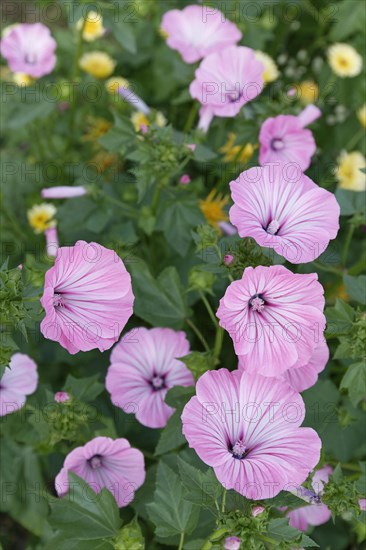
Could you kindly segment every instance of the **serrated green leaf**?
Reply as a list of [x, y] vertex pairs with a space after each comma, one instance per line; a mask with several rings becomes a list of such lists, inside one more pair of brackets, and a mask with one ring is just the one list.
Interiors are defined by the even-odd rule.
[[362, 398], [366, 397], [366, 364], [364, 361], [360, 361], [349, 366], [346, 372], [341, 381], [340, 389], [344, 389], [348, 392], [351, 402], [355, 407], [360, 402]]

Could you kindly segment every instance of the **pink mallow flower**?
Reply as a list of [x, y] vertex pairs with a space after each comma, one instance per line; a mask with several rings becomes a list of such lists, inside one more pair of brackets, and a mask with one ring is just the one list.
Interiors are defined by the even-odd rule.
[[254, 99], [263, 91], [263, 76], [264, 68], [262, 63], [258, 61], [253, 50], [246, 47], [231, 46], [216, 53], [211, 54], [204, 58], [195, 73], [195, 79], [190, 86], [190, 93], [193, 98], [198, 100], [202, 105], [200, 112], [200, 120], [198, 127], [207, 132], [213, 116], [226, 117], [235, 117], [246, 103]]
[[325, 327], [324, 304], [324, 291], [322, 285], [318, 282], [316, 273], [308, 274], [295, 274], [282, 266], [278, 265], [267, 267], [259, 266], [255, 268], [249, 267], [245, 269], [242, 278], [231, 283], [220, 303], [217, 313], [220, 325], [230, 333], [237, 355], [241, 356], [241, 367], [251, 373], [257, 372], [266, 376], [278, 377], [291, 367], [300, 367], [308, 363], [321, 336]]
[[241, 38], [242, 34], [236, 25], [226, 19], [222, 12], [215, 8], [211, 8], [206, 6], [190, 5], [181, 10], [174, 9], [169, 11], [164, 14], [161, 25], [161, 29], [167, 36], [167, 43], [169, 47], [179, 52], [186, 63], [194, 63], [204, 57], [213, 52], [221, 50], [238, 42]]
[[52, 37], [49, 29], [41, 23], [35, 23], [31, 24], [23, 23], [15, 26], [0, 42], [0, 51], [2, 55], [7, 61], [11, 71], [23, 73], [35, 78], [41, 77], [52, 72], [56, 63], [55, 48], [56, 50], [56, 42]]
[[127, 413], [134, 413], [141, 424], [151, 428], [163, 428], [175, 410], [167, 405], [164, 400], [167, 391], [174, 386], [194, 386], [193, 376], [186, 366], [178, 358], [187, 355], [190, 351], [189, 343], [184, 332], [177, 332], [168, 328], [159, 328], [147, 329], [142, 327], [133, 330], [126, 334], [113, 350], [111, 356], [111, 362], [106, 379], [106, 387], [111, 395], [111, 399], [114, 405], [121, 408]]
[[98, 494], [105, 487], [112, 493], [119, 507], [126, 507], [134, 498], [135, 491], [144, 483], [145, 473], [144, 458], [142, 452], [137, 449], [131, 448], [130, 443], [124, 438], [114, 440], [108, 437], [96, 437], [83, 446], [75, 448], [66, 457], [63, 467], [55, 479], [55, 487], [58, 495], [63, 496], [69, 491], [68, 471], [73, 472], [80, 477]]
[[73, 247], [59, 247], [54, 266], [46, 272], [44, 294], [40, 300], [47, 314], [41, 324], [41, 331], [44, 337], [58, 342], [72, 354], [97, 348], [101, 351], [109, 349], [118, 339], [121, 332], [132, 314], [134, 298], [130, 276], [121, 260], [115, 252], [93, 242], [78, 241]]
[[33, 393], [37, 389], [38, 380], [37, 365], [30, 357], [25, 354], [19, 353], [15, 353], [11, 358], [9, 366], [5, 370], [0, 382], [0, 416], [4, 416], [18, 410], [24, 406], [27, 396]]
[[360, 510], [362, 511], [366, 511], [366, 499], [359, 499], [358, 503], [359, 505]]
[[289, 521], [289, 525], [301, 531], [306, 531], [309, 525], [316, 526], [326, 523], [331, 517], [331, 512], [327, 506], [321, 501], [321, 496], [324, 488], [324, 484], [328, 483], [329, 477], [333, 472], [333, 469], [327, 465], [315, 472], [312, 481], [312, 486], [313, 490], [310, 490], [300, 487], [298, 491], [298, 496], [308, 501], [309, 505], [288, 512]]
[[278, 162], [287, 163], [294, 163], [299, 166], [301, 170], [305, 171], [310, 165], [312, 157], [316, 149], [316, 145], [311, 131], [304, 127], [321, 116], [321, 112], [315, 105], [308, 105], [298, 116], [290, 115], [280, 115], [273, 118], [269, 118], [262, 124], [259, 136], [260, 146], [259, 157], [259, 161], [261, 165], [268, 163]]
[[54, 400], [58, 403], [63, 403], [70, 400], [70, 396], [67, 392], [61, 391], [60, 392], [56, 392], [54, 396]]
[[254, 167], [241, 173], [239, 177], [230, 183], [231, 194], [234, 204], [230, 210], [230, 221], [237, 228], [240, 237], [253, 237], [260, 246], [271, 248], [294, 264], [311, 262], [321, 255], [327, 247], [330, 240], [336, 238], [339, 227], [340, 207], [333, 193], [319, 187], [308, 177], [301, 172], [289, 174], [286, 165], [279, 164], [275, 166], [266, 165], [262, 167]]
[[[297, 368], [291, 368], [285, 371], [281, 376], [281, 378], [287, 381], [293, 388], [296, 392], [302, 392], [311, 387], [317, 382], [319, 373], [323, 371], [329, 359], [329, 350], [325, 341], [320, 341], [316, 346], [310, 359], [306, 364]], [[239, 356], [238, 368], [244, 370], [242, 358]]]
[[51, 199], [61, 199], [78, 197], [83, 196], [87, 193], [87, 189], [83, 186], [54, 186], [56, 187], [45, 188], [41, 190], [41, 194], [42, 198]]
[[196, 394], [186, 405], [182, 414], [183, 432], [191, 448], [194, 448], [201, 460], [213, 468], [220, 483], [227, 489], [233, 489], [248, 499], [259, 500], [274, 497], [281, 491], [294, 484], [298, 485], [304, 482], [319, 460], [321, 445], [319, 437], [313, 429], [300, 427], [305, 415], [305, 407], [301, 396], [284, 381], [265, 377], [258, 374], [222, 369], [215, 371], [208, 371], [197, 381]]

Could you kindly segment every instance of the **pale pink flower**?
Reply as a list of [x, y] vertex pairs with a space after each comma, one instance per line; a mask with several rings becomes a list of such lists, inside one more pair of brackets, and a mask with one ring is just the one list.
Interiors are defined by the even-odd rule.
[[235, 235], [238, 233], [236, 227], [234, 227], [231, 223], [223, 221], [221, 222], [217, 223], [224, 234], [230, 236]]
[[259, 266], [255, 268], [250, 267], [246, 268], [241, 279], [231, 283], [220, 303], [217, 313], [220, 325], [228, 331], [232, 339], [236, 353], [240, 356], [242, 368], [252, 373], [257, 372], [266, 376], [280, 376], [289, 368], [303, 366], [310, 360], [323, 332], [325, 325], [323, 288], [317, 279], [317, 274], [295, 274], [284, 267], [278, 265], [267, 267]]
[[192, 152], [194, 152], [195, 151], [197, 146], [195, 145], [197, 144], [188, 144], [186, 145], [187, 149], [188, 149]]
[[45, 188], [41, 190], [41, 194], [42, 198], [53, 199], [61, 199], [78, 197], [83, 196], [87, 193], [87, 189], [83, 186], [54, 186], [56, 187]]
[[126, 334], [114, 348], [111, 355], [111, 362], [106, 379], [106, 387], [111, 395], [111, 399], [114, 405], [121, 408], [127, 413], [134, 413], [141, 424], [151, 428], [163, 428], [175, 410], [166, 404], [164, 399], [168, 390], [175, 386], [194, 386], [193, 376], [186, 366], [178, 358], [186, 355], [190, 352], [189, 343], [184, 332], [177, 332], [169, 328], [159, 328], [147, 329], [142, 327], [133, 330]]
[[333, 472], [333, 469], [327, 465], [315, 472], [312, 481], [312, 486], [313, 490], [309, 490], [302, 487], [299, 488], [299, 495], [310, 503], [308, 505], [288, 512], [289, 524], [293, 527], [301, 531], [306, 531], [309, 525], [316, 526], [326, 523], [331, 517], [331, 512], [327, 506], [321, 501], [321, 496], [324, 488], [324, 484], [328, 483], [329, 477]]
[[204, 58], [195, 73], [195, 79], [190, 86], [190, 95], [202, 104], [199, 126], [203, 131], [207, 131], [213, 116], [226, 117], [235, 117], [246, 103], [252, 100], [260, 94], [263, 88], [263, 64], [257, 60], [255, 53], [251, 48], [231, 46], [216, 53], [211, 54]]
[[164, 14], [161, 25], [161, 29], [167, 36], [167, 43], [169, 47], [179, 52], [186, 63], [193, 63], [213, 52], [221, 50], [238, 42], [241, 38], [242, 34], [234, 23], [227, 20], [222, 12], [215, 8], [210, 8], [206, 6], [190, 5], [181, 10], [174, 9], [169, 11]]
[[0, 382], [0, 416], [4, 416], [18, 410], [24, 406], [27, 396], [33, 393], [37, 389], [38, 380], [37, 365], [30, 357], [22, 353], [15, 353], [11, 358], [9, 366], [5, 370]]
[[361, 510], [362, 511], [366, 511], [366, 499], [359, 499], [358, 503]]
[[134, 298], [130, 276], [121, 260], [114, 251], [92, 242], [78, 241], [73, 247], [59, 247], [54, 266], [46, 272], [44, 293], [40, 301], [47, 313], [41, 324], [41, 332], [47, 338], [58, 342], [72, 354], [97, 348], [101, 351], [108, 349], [117, 341], [125, 325], [132, 314]]
[[257, 500], [274, 497], [281, 491], [304, 482], [320, 458], [321, 441], [313, 429], [300, 427], [305, 415], [305, 407], [301, 396], [282, 380], [264, 377], [258, 374], [221, 369], [216, 371], [208, 371], [198, 381], [196, 387], [196, 396], [191, 398], [182, 412], [183, 433], [202, 461], [213, 468], [218, 480], [227, 489], [233, 489], [247, 498]]
[[57, 228], [55, 227], [50, 227], [45, 230], [46, 244], [46, 248], [47, 256], [51, 257], [55, 257], [57, 256], [57, 252], [59, 248], [59, 244]]
[[224, 550], [240, 550], [241, 540], [239, 537], [233, 536], [229, 536], [231, 537], [227, 537], [224, 542]]
[[73, 472], [80, 477], [92, 488], [94, 492], [98, 493], [105, 487], [112, 493], [119, 507], [127, 506], [134, 498], [135, 491], [144, 483], [145, 477], [144, 455], [137, 449], [131, 448], [130, 444], [127, 439], [121, 438], [114, 440], [108, 437], [96, 437], [83, 446], [75, 448], [66, 457], [63, 467], [55, 479], [55, 487], [59, 496], [65, 495], [69, 489], [68, 471]]
[[268, 119], [262, 124], [259, 136], [260, 146], [259, 157], [259, 161], [261, 165], [278, 162], [285, 163], [295, 163], [301, 170], [305, 171], [310, 165], [312, 157], [316, 149], [316, 144], [311, 131], [303, 128], [321, 116], [321, 111], [313, 105], [309, 105], [298, 116], [290, 115], [281, 115]]
[[56, 392], [54, 396], [54, 400], [58, 403], [62, 403], [67, 401], [70, 399], [70, 395], [66, 392], [62, 391], [58, 392]]
[[56, 50], [56, 42], [52, 37], [49, 29], [41, 23], [35, 23], [31, 24], [23, 23], [15, 26], [10, 31], [0, 42], [0, 51], [2, 55], [7, 61], [11, 71], [23, 73], [35, 78], [41, 77], [52, 72], [56, 63], [55, 48]]
[[329, 241], [337, 236], [339, 225], [340, 208], [334, 194], [318, 186], [309, 178], [301, 172], [289, 174], [287, 165], [279, 164], [275, 166], [266, 165], [262, 167], [254, 167], [241, 173], [239, 177], [230, 183], [231, 193], [234, 204], [230, 210], [230, 221], [237, 228], [240, 237], [253, 237], [260, 246], [271, 248], [294, 264], [314, 261], [327, 248]]

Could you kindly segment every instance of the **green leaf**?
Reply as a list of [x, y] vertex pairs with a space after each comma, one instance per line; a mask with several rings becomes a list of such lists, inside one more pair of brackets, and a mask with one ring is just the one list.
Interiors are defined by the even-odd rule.
[[330, 32], [329, 37], [332, 42], [342, 41], [351, 35], [358, 32], [363, 32], [366, 25], [366, 12], [364, 2], [356, 2], [353, 0], [344, 0], [336, 5], [336, 21]]
[[120, 527], [120, 523], [119, 510], [115, 499], [111, 493], [105, 488], [97, 495], [85, 481], [77, 476], [73, 472], [69, 472], [70, 491], [63, 498], [55, 499], [50, 502], [51, 508], [51, 513], [49, 519], [49, 523], [53, 528], [62, 532], [65, 538], [75, 539], [83, 541], [88, 540], [88, 541], [101, 539], [116, 536]]
[[186, 444], [186, 440], [182, 432], [182, 428], [181, 415], [184, 407], [190, 398], [194, 395], [195, 391], [194, 387], [183, 387], [177, 386], [170, 389], [167, 393], [165, 398], [165, 402], [176, 409], [176, 410], [170, 418], [166, 426], [163, 430], [155, 450], [155, 454], [158, 456], [166, 453]]
[[340, 206], [342, 216], [347, 216], [352, 215], [358, 212], [362, 213], [365, 212], [365, 208], [364, 193], [356, 191], [352, 191], [343, 189], [337, 189], [335, 193], [336, 198]]
[[192, 373], [196, 381], [203, 374], [214, 367], [212, 353], [210, 352], [200, 352], [194, 351], [189, 354], [185, 356], [179, 358], [179, 360], [183, 362]]
[[178, 273], [175, 267], [167, 267], [155, 280], [146, 263], [139, 259], [134, 263], [130, 263], [130, 268], [135, 298], [134, 309], [134, 313], [144, 320], [155, 326], [168, 327], [176, 329], [181, 329], [185, 320], [190, 314], [188, 309]]
[[116, 20], [108, 19], [108, 23], [109, 23], [116, 39], [122, 47], [132, 54], [137, 54], [137, 48], [136, 39], [133, 31], [132, 26], [127, 23], [119, 16]]
[[4, 129], [18, 129], [23, 127], [33, 121], [46, 118], [53, 110], [55, 105], [55, 101], [38, 100], [40, 101], [29, 103], [31, 102], [13, 102], [6, 105], [6, 115], [4, 115], [3, 126]]
[[192, 240], [191, 230], [204, 222], [204, 218], [198, 206], [197, 199], [189, 193], [179, 189], [168, 191], [160, 203], [158, 211], [156, 229], [164, 232], [165, 237], [170, 245], [182, 256], [186, 256]]
[[196, 526], [198, 518], [198, 507], [184, 499], [184, 489], [178, 475], [168, 466], [161, 461], [158, 467], [156, 489], [154, 493], [154, 502], [148, 504], [147, 507], [150, 520], [156, 525], [156, 535], [160, 537], [168, 537], [184, 533], [190, 534]]
[[334, 337], [340, 335], [348, 334], [352, 327], [355, 313], [354, 309], [349, 305], [341, 300], [337, 298], [336, 303], [334, 307], [328, 307], [325, 311], [325, 313], [327, 320], [326, 334], [331, 337]]
[[349, 396], [352, 403], [355, 407], [366, 395], [366, 364], [364, 361], [360, 361], [349, 366], [346, 372], [341, 381], [340, 389], [344, 389], [348, 391]]
[[306, 546], [317, 547], [318, 545], [308, 537], [296, 529], [290, 526], [288, 522], [288, 518], [277, 518], [270, 521], [268, 525], [267, 535], [274, 540], [279, 542], [288, 541], [292, 541], [296, 539], [300, 538], [302, 545]]
[[361, 275], [357, 277], [353, 277], [349, 275], [345, 274], [344, 276], [344, 280], [346, 291], [352, 299], [364, 305], [366, 304], [366, 275]]
[[207, 147], [201, 144], [197, 144], [193, 155], [194, 160], [201, 162], [206, 162], [210, 160], [212, 160], [217, 157], [217, 154], [213, 151]]
[[83, 401], [93, 401], [104, 389], [104, 385], [98, 381], [99, 375], [95, 375], [88, 377], [80, 378], [76, 378], [69, 374], [66, 379], [63, 389], [63, 391], [67, 391], [77, 398]]
[[180, 457], [178, 457], [178, 462], [180, 477], [185, 489], [184, 498], [189, 501], [199, 506], [207, 508], [212, 508], [216, 509], [216, 501], [222, 493], [222, 487], [216, 477], [212, 468], [210, 468], [204, 472], [185, 461]]
[[123, 117], [119, 115], [115, 115], [115, 125], [105, 134], [98, 139], [98, 143], [108, 150], [114, 152], [119, 152], [126, 146], [128, 146], [135, 142], [136, 134], [132, 124], [127, 117]]

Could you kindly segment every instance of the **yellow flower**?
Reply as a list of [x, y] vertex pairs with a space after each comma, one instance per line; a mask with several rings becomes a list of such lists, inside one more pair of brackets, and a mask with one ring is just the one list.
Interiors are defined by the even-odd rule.
[[229, 132], [227, 142], [220, 148], [220, 152], [224, 154], [224, 162], [234, 162], [247, 163], [253, 155], [254, 151], [257, 147], [256, 145], [254, 146], [248, 142], [245, 146], [238, 145], [234, 145], [237, 136], [233, 133]]
[[337, 43], [329, 47], [328, 52], [328, 61], [331, 68], [334, 73], [341, 78], [348, 77], [354, 77], [361, 73], [362, 67], [362, 57], [352, 46], [342, 43]]
[[84, 22], [84, 18], [82, 18], [77, 21], [76, 27], [79, 31], [83, 28], [82, 38], [87, 41], [91, 42], [102, 36], [106, 30], [103, 26], [103, 19], [101, 15], [94, 11], [89, 11], [85, 19], [85, 25]]
[[316, 82], [307, 80], [302, 82], [298, 85], [296, 85], [297, 93], [299, 101], [305, 105], [310, 104], [316, 103], [318, 99], [319, 95], [319, 88]]
[[339, 187], [345, 189], [356, 191], [366, 191], [366, 174], [360, 171], [361, 168], [365, 169], [366, 165], [366, 160], [362, 153], [358, 151], [355, 151], [350, 153], [345, 152], [341, 154], [336, 172], [336, 176], [339, 181]]
[[209, 194], [206, 199], [200, 200], [199, 206], [208, 223], [214, 227], [218, 229], [219, 227], [219, 222], [226, 221], [229, 219], [227, 215], [224, 210], [224, 208], [228, 201], [228, 197], [220, 194], [216, 194], [216, 190], [214, 188]]
[[113, 72], [116, 65], [116, 61], [111, 58], [107, 53], [98, 51], [94, 51], [92, 52], [86, 53], [80, 58], [79, 62], [80, 68], [89, 74], [99, 79], [108, 78]]
[[16, 86], [23, 87], [21, 86], [26, 87], [30, 85], [34, 82], [35, 79], [25, 73], [15, 72], [12, 76], [14, 83], [18, 85]]
[[279, 76], [279, 71], [277, 66], [274, 60], [267, 54], [261, 51], [255, 51], [255, 55], [258, 61], [262, 62], [265, 68], [263, 75], [263, 79], [265, 83], [269, 83], [275, 81]]
[[118, 89], [121, 88], [128, 88], [129, 84], [128, 80], [122, 77], [111, 77], [105, 82], [105, 86], [107, 90], [110, 94], [114, 94], [118, 93]]
[[47, 203], [43, 203], [38, 205], [34, 205], [32, 208], [27, 211], [27, 216], [29, 224], [33, 228], [35, 233], [38, 234], [43, 232], [47, 229], [56, 225], [56, 221], [53, 219], [57, 211], [54, 205]]
[[97, 118], [93, 118], [91, 116], [88, 120], [88, 126], [83, 138], [86, 141], [90, 141], [95, 142], [102, 136], [108, 132], [112, 125], [113, 124], [109, 121], [101, 117]]
[[157, 113], [156, 111], [155, 121], [154, 119], [155, 124], [159, 127], [163, 127], [166, 125], [167, 121], [167, 120], [163, 114], [159, 110]]
[[360, 123], [365, 129], [366, 127], [366, 104], [364, 104], [357, 112], [357, 116]]
[[141, 130], [141, 126], [145, 125], [147, 128], [150, 124], [150, 122], [146, 114], [142, 113], [143, 112], [135, 111], [131, 116], [131, 121], [133, 125], [136, 132], [138, 132]]

